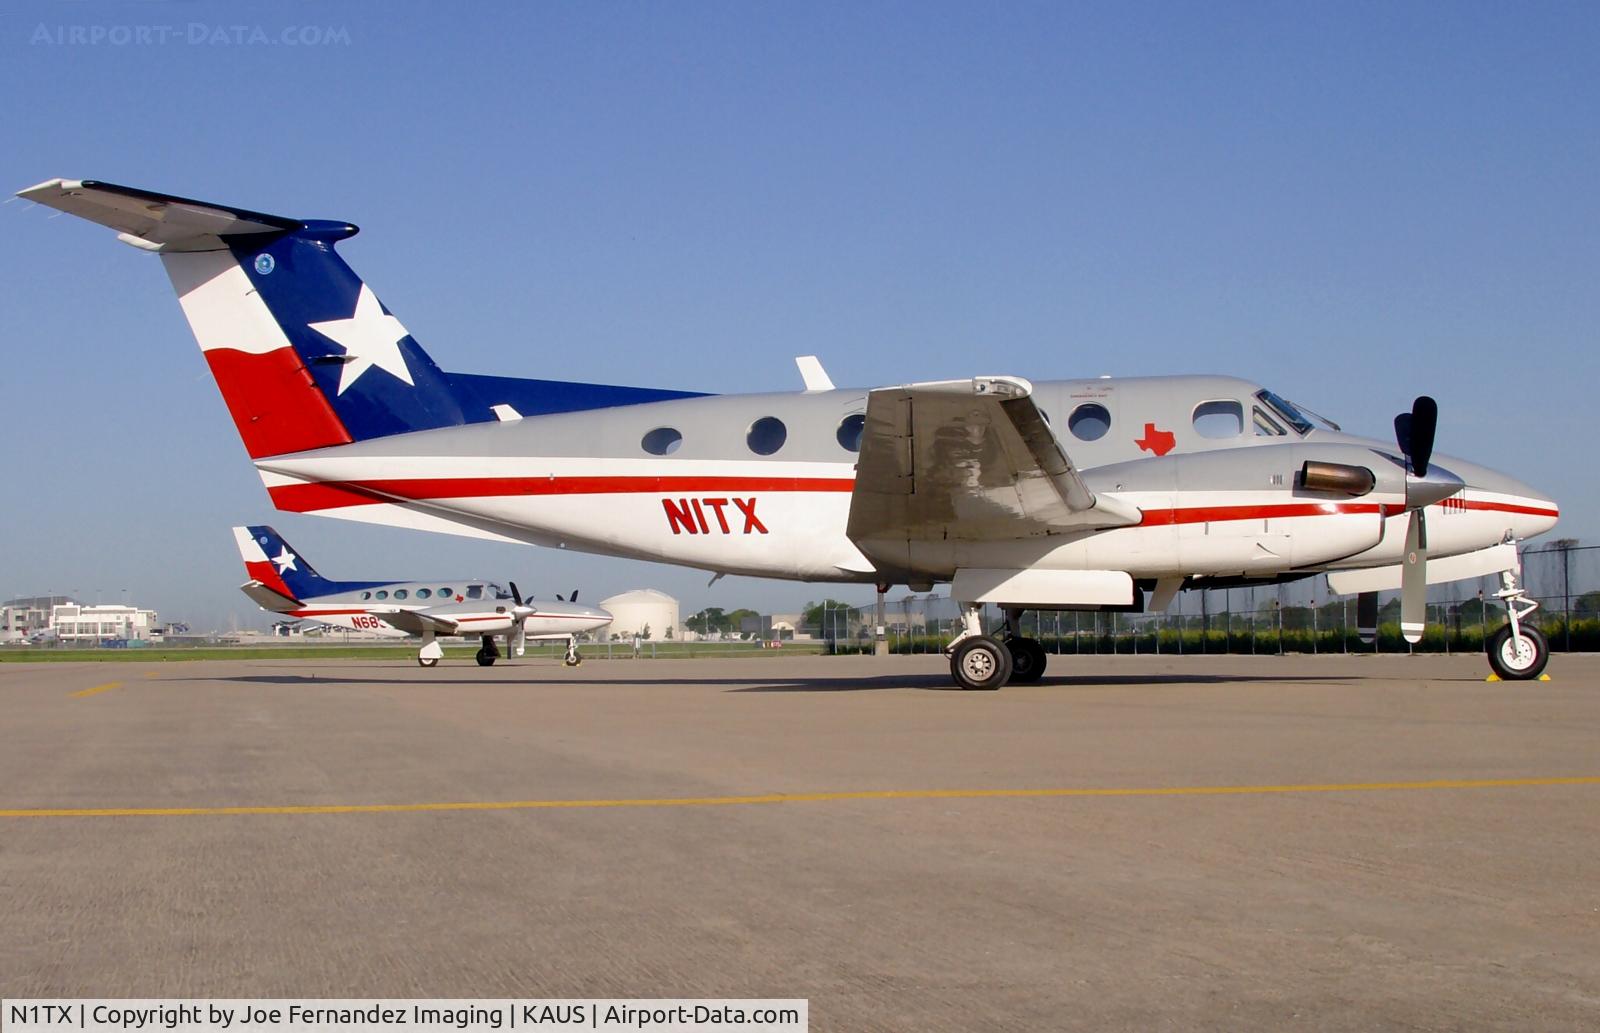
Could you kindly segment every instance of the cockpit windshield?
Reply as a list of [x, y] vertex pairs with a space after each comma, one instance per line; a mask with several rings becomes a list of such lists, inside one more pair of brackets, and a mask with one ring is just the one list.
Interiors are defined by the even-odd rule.
[[489, 583], [487, 586], [488, 591], [492, 598], [500, 600], [513, 598], [507, 589], [496, 583]]
[[1313, 430], [1313, 424], [1304, 413], [1287, 400], [1268, 390], [1260, 390], [1255, 396], [1295, 429], [1297, 433], [1303, 436]]

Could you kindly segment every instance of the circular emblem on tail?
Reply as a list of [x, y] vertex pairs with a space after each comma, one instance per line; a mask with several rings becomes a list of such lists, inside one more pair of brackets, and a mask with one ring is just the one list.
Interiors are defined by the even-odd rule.
[[254, 265], [257, 272], [262, 275], [267, 275], [272, 273], [275, 267], [275, 261], [270, 254], [262, 253], [255, 258]]

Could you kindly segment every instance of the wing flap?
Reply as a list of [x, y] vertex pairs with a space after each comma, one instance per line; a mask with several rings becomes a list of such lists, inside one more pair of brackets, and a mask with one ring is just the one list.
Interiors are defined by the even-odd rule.
[[1142, 518], [1137, 507], [1089, 489], [1032, 397], [1032, 385], [1019, 377], [983, 377], [879, 389], [869, 395], [848, 531], [854, 541], [1000, 540], [1134, 524]]

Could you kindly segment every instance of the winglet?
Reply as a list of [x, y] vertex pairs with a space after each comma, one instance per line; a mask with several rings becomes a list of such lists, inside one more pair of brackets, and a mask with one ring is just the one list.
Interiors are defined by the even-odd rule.
[[835, 386], [831, 379], [824, 369], [816, 355], [796, 356], [795, 361], [804, 382], [806, 392], [819, 392], [835, 390]]

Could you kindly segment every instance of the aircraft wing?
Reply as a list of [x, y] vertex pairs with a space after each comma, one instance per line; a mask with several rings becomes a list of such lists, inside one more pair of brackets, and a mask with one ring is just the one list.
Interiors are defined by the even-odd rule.
[[390, 609], [367, 609], [369, 613], [395, 628], [413, 635], [421, 635], [426, 630], [432, 630], [435, 634], [448, 635], [455, 634], [459, 626], [458, 622], [440, 615], [433, 615], [424, 610], [410, 610], [398, 608]]
[[1135, 524], [1142, 518], [1138, 507], [1089, 489], [1032, 398], [1032, 384], [1018, 377], [980, 377], [966, 380], [914, 384], [870, 391], [848, 526], [849, 537], [857, 543], [952, 539], [993, 541]]

